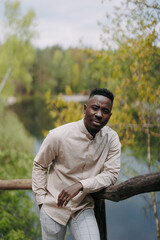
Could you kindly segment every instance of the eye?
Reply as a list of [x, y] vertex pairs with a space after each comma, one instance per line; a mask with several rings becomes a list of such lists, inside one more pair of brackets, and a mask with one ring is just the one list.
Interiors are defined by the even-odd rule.
[[92, 106], [92, 109], [96, 111], [98, 108], [97, 106]]
[[109, 110], [103, 110], [104, 115], [105, 114], [109, 114]]

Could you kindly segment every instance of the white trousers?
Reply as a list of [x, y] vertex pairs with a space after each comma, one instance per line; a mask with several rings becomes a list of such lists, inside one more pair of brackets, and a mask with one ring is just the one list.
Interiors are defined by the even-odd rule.
[[[86, 209], [78, 216], [76, 220], [75, 220], [71, 218], [70, 219], [67, 224], [71, 231], [75, 239], [76, 240], [100, 240], [100, 236], [98, 227], [94, 213], [94, 209]], [[41, 208], [40, 213], [40, 217], [42, 232], [42, 239], [45, 240], [64, 240], [67, 227], [58, 223], [48, 216], [43, 209], [44, 208]]]

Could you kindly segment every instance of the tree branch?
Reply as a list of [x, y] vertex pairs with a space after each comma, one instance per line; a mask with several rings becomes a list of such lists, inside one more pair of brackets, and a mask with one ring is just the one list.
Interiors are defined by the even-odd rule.
[[2, 91], [10, 75], [12, 68], [11, 66], [10, 66], [7, 71], [0, 85], [0, 95]]

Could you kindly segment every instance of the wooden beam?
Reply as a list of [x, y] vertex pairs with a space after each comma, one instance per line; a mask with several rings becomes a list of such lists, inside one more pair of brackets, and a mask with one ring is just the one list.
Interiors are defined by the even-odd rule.
[[[117, 202], [131, 197], [138, 194], [150, 192], [160, 191], [160, 172], [154, 172], [156, 173], [151, 173], [143, 175], [139, 175], [139, 176], [131, 178], [117, 185], [113, 185], [108, 187], [105, 189], [93, 194], [94, 198], [97, 199], [106, 199]], [[25, 190], [32, 189], [32, 183], [31, 179], [16, 179], [14, 180], [0, 180], [0, 190]]]
[[113, 185], [108, 187], [100, 192], [94, 193], [94, 198], [99, 199], [107, 199], [116, 202], [129, 198], [136, 195], [149, 192], [153, 192], [160, 191], [160, 172], [154, 172], [156, 173], [151, 173], [137, 176], [123, 182], [117, 185]]
[[14, 180], [0, 180], [0, 190], [31, 190], [32, 188], [32, 180], [30, 179], [16, 179]]

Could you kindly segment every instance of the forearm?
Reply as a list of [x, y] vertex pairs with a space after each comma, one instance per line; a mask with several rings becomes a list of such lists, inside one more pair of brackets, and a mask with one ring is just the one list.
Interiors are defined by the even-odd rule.
[[43, 203], [44, 202], [44, 198], [47, 192], [46, 188], [47, 184], [47, 169], [42, 167], [41, 165], [34, 161], [33, 169], [32, 174], [32, 189], [35, 194], [37, 203], [39, 205]]
[[102, 172], [96, 176], [94, 177], [88, 178], [80, 181], [83, 187], [83, 191], [87, 193], [91, 193], [99, 191], [102, 189], [107, 187], [113, 184], [117, 181], [118, 175], [120, 168], [120, 167], [112, 172]]
[[38, 205], [42, 204], [44, 202], [44, 198], [47, 192], [47, 174], [49, 165], [50, 165], [55, 158], [55, 156], [57, 153], [57, 145], [53, 135], [52, 134], [48, 134], [46, 138], [44, 140], [36, 156], [35, 157], [33, 164], [32, 179], [32, 189], [36, 196], [36, 198]]

